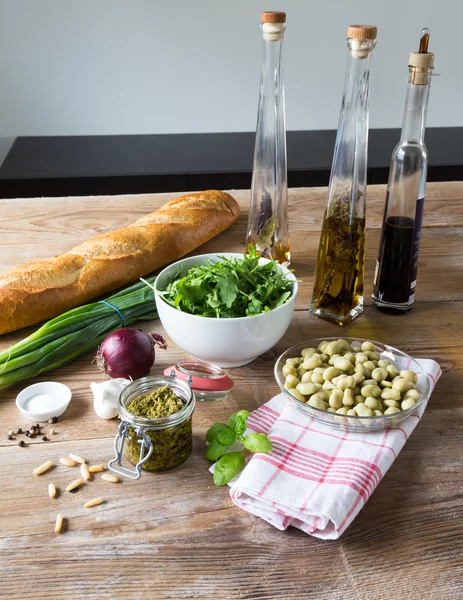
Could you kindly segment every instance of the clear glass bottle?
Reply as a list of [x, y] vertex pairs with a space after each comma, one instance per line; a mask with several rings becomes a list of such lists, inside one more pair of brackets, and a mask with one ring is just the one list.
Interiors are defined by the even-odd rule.
[[402, 314], [411, 310], [414, 303], [423, 212], [428, 159], [424, 138], [428, 102], [434, 59], [434, 55], [428, 52], [429, 30], [423, 29], [420, 44], [420, 50], [411, 54], [409, 64], [409, 77], [401, 136], [398, 144], [392, 154], [381, 238], [374, 280], [373, 304], [377, 309], [393, 314]]
[[251, 198], [246, 241], [246, 251], [250, 245], [254, 245], [258, 254], [266, 257], [273, 258], [284, 264], [290, 262], [290, 254], [288, 224], [286, 135], [285, 116], [285, 107], [282, 62], [282, 47], [283, 37], [286, 26], [286, 14], [282, 12], [263, 12], [261, 25], [263, 40], [262, 66], [251, 192]]
[[369, 111], [369, 90], [370, 56], [376, 44], [377, 27], [368, 25], [353, 25], [348, 28], [347, 42], [348, 60], [345, 83], [328, 192], [328, 200], [321, 233], [313, 294], [310, 307], [311, 312], [317, 316], [343, 326], [359, 315], [363, 309], [364, 254], [365, 234], [365, 208]]

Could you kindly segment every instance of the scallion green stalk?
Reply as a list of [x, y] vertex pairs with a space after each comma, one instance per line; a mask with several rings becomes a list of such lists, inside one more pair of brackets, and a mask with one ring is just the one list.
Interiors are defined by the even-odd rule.
[[[102, 302], [91, 303], [71, 310], [47, 322], [29, 336], [0, 353], [0, 388], [46, 372], [65, 364], [99, 345], [109, 333], [122, 326], [121, 318], [113, 306], [119, 310], [124, 320], [124, 327], [141, 320], [151, 320], [159, 318], [154, 305], [152, 288], [147, 286], [143, 281], [137, 283], [107, 298], [109, 305]], [[155, 277], [146, 280], [150, 283], [154, 283]]]

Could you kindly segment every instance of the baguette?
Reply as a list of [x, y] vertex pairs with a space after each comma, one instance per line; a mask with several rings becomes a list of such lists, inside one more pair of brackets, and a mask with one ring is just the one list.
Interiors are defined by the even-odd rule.
[[131, 225], [91, 239], [80, 244], [64, 254], [24, 265], [0, 275], [0, 335], [50, 319], [66, 311], [127, 284], [185, 255], [226, 229], [235, 222], [239, 214], [239, 205], [229, 194], [214, 190], [187, 194], [169, 201], [157, 211], [142, 217]]

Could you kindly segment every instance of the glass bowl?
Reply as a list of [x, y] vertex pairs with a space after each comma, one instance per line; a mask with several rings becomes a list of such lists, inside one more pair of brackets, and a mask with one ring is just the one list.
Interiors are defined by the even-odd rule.
[[354, 347], [359, 346], [366, 341], [371, 342], [382, 359], [390, 359], [399, 370], [409, 369], [416, 373], [418, 379], [416, 387], [420, 397], [414, 406], [408, 409], [391, 415], [377, 416], [367, 416], [361, 417], [336, 414], [309, 405], [297, 399], [284, 388], [285, 375], [281, 372], [288, 358], [300, 358], [302, 349], [312, 347], [317, 348], [322, 341], [336, 341], [338, 337], [328, 337], [309, 340], [291, 347], [279, 357], [275, 365], [274, 374], [277, 382], [281, 390], [292, 404], [303, 414], [308, 417], [313, 417], [316, 421], [334, 429], [356, 432], [369, 432], [388, 428], [396, 426], [402, 421], [418, 411], [428, 398], [430, 389], [428, 377], [423, 371], [418, 362], [407, 354], [389, 345], [374, 341], [360, 338], [343, 338]]

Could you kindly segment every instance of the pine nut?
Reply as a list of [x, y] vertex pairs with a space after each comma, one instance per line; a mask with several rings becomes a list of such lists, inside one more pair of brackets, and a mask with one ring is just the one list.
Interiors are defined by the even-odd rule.
[[50, 432], [50, 436], [51, 435], [55, 434], [55, 430], [52, 428], [51, 427], [49, 434]]
[[72, 453], [68, 455], [69, 458], [76, 462], [81, 464], [86, 463], [85, 459], [84, 459], [78, 455]]
[[69, 492], [78, 487], [82, 485], [83, 481], [82, 479], [76, 479], [67, 486], [65, 491]]
[[91, 473], [95, 473], [100, 472], [105, 470], [105, 466], [102, 464], [98, 464], [100, 465], [93, 465], [89, 467], [89, 472]]
[[33, 471], [33, 475], [40, 475], [44, 473], [50, 469], [53, 465], [52, 461], [49, 460], [44, 463], [38, 467]]
[[115, 483], [119, 482], [119, 478], [115, 475], [108, 473], [103, 473], [105, 474], [101, 475], [101, 479], [106, 481]]
[[51, 498], [55, 498], [56, 494], [56, 488], [54, 484], [52, 483], [50, 483], [48, 487], [48, 493], [50, 497]]
[[88, 467], [86, 464], [87, 463], [82, 463], [80, 467], [80, 470], [82, 477], [85, 481], [89, 481], [91, 477]]
[[57, 516], [55, 526], [55, 533], [60, 533], [62, 528], [63, 522], [63, 517], [61, 513], [60, 512]]
[[70, 458], [66, 457], [63, 457], [59, 459], [59, 462], [64, 465], [70, 467], [74, 467], [76, 464], [76, 462]]
[[84, 505], [85, 508], [90, 508], [101, 504], [105, 502], [105, 501], [103, 498], [99, 497], [100, 498], [95, 498], [86, 502]]

